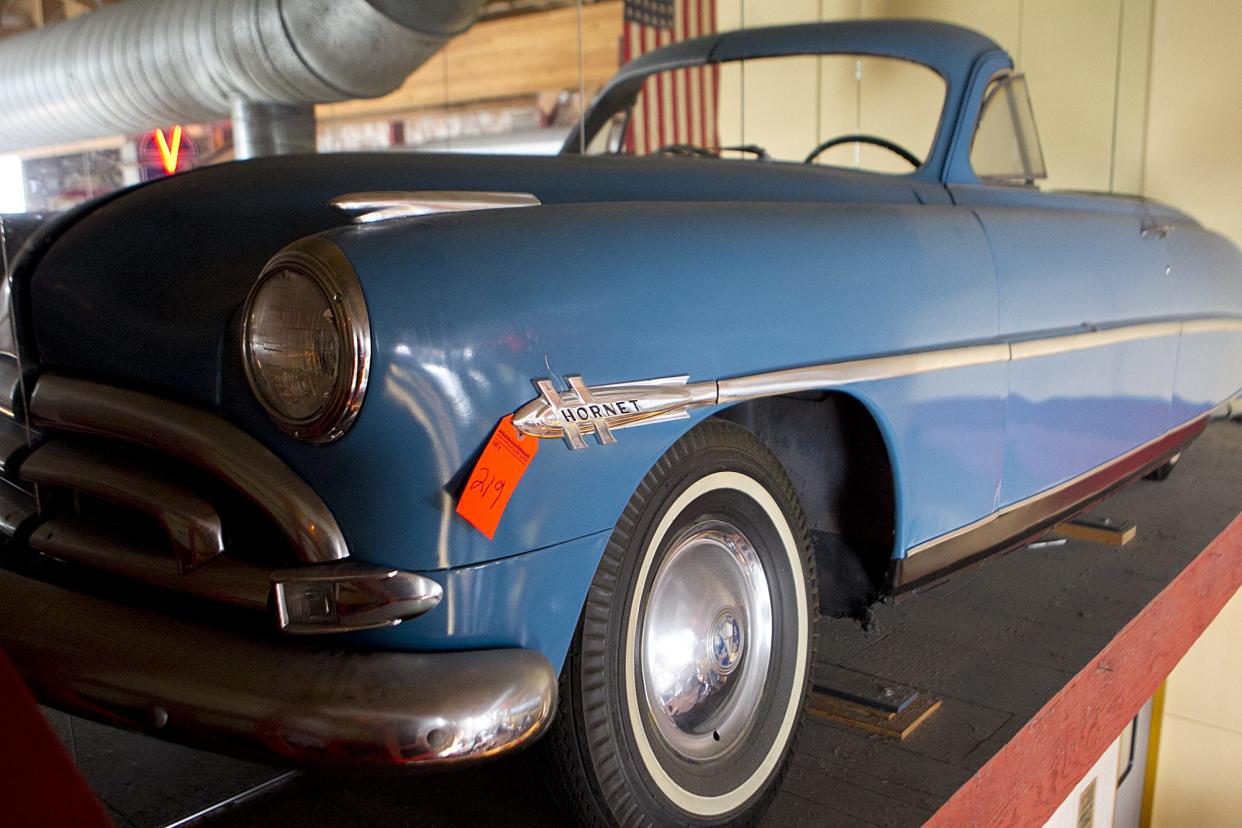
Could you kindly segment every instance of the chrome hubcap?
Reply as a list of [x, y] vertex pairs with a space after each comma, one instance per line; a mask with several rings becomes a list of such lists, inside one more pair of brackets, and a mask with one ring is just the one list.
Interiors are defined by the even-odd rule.
[[639, 661], [649, 716], [664, 744], [687, 760], [706, 761], [725, 755], [745, 736], [755, 718], [771, 659], [773, 618], [768, 580], [750, 539], [729, 522], [713, 519], [691, 526], [675, 539], [652, 583], [650, 597], [641, 623]]
[[744, 640], [741, 624], [738, 619], [736, 611], [731, 608], [722, 611], [713, 625], [710, 652], [713, 670], [721, 676], [730, 675], [736, 668], [741, 658]]

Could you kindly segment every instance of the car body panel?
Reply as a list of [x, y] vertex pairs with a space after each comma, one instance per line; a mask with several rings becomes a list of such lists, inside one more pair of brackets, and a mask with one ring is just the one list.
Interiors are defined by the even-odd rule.
[[[254, 222], [232, 236], [230, 260], [216, 268], [219, 214], [204, 207], [251, 178], [243, 164], [199, 171], [115, 198], [71, 227], [43, 260], [29, 290], [40, 364], [164, 389], [219, 408], [265, 442], [321, 491], [360, 556], [382, 563], [436, 570], [511, 555], [607, 528], [650, 463], [682, 432], [669, 423], [624, 435], [629, 447], [651, 440], [647, 451], [605, 452], [603, 459], [544, 459], [556, 453], [550, 446], [509, 508], [522, 515], [526, 493], [567, 474], [617, 482], [605, 512], [536, 504], [524, 526], [507, 520], [492, 543], [456, 519], [444, 530], [444, 499], [501, 415], [532, 396], [531, 378], [579, 371], [594, 384], [684, 373], [708, 379], [774, 368], [937, 346], [950, 339], [985, 339], [997, 335], [994, 311], [967, 325], [962, 319], [995, 302], [984, 242], [972, 219], [948, 207], [929, 218], [907, 182], [831, 171], [807, 181], [791, 164], [758, 171], [739, 162], [720, 176], [705, 161], [690, 179], [662, 183], [661, 169], [683, 167], [666, 158], [638, 164], [616, 193], [618, 198], [654, 194], [793, 199], [718, 203], [706, 216], [697, 201], [554, 206], [590, 186], [599, 199], [622, 160], [571, 159], [590, 180], [542, 184], [548, 159], [498, 159], [504, 187], [533, 189], [546, 205], [529, 210], [443, 217], [330, 233], [358, 268], [371, 308], [378, 360], [372, 394], [352, 432], [332, 447], [307, 447], [279, 432], [252, 398], [235, 354], [236, 308], [252, 282], [264, 249], [291, 231]], [[446, 188], [469, 186], [470, 159], [342, 157], [270, 160], [266, 188], [253, 194], [251, 209], [279, 209], [276, 192], [298, 203], [293, 233], [341, 219], [320, 205], [348, 181], [398, 174]], [[754, 349], [749, 359], [733, 359], [727, 336], [706, 352], [678, 341], [683, 318], [737, 313], [728, 292], [743, 295], [766, 273], [789, 267], [805, 276], [793, 289], [813, 301], [794, 304], [773, 295], [771, 312], [752, 309]], [[213, 243], [178, 240], [176, 234], [152, 233], [137, 241], [105, 232], [118, 224], [161, 227], [160, 215], [194, 221]], [[916, 511], [910, 537], [920, 539], [951, 528], [986, 500], [936, 507], [932, 518]], [[984, 372], [986, 433], [998, 433], [1003, 381], [996, 368]], [[860, 268], [828, 296], [826, 263], [845, 249]], [[833, 326], [823, 344], [811, 351], [788, 323], [791, 309], [810, 327]], [[704, 254], [719, 280], [695, 283], [683, 277], [690, 260]], [[841, 307], [881, 298], [884, 310], [874, 326]], [[491, 394], [480, 394], [468, 374], [480, 368], [506, 375], [504, 387], [489, 375]], [[930, 469], [908, 477], [931, 496], [944, 491]], [[655, 297], [660, 311], [641, 332], [618, 323], [644, 315]], [[592, 233], [599, 225], [616, 228], [615, 249], [604, 251]], [[921, 412], [897, 415], [909, 434], [928, 430]], [[571, 288], [542, 274], [580, 272], [589, 286]], [[380, 519], [377, 505], [395, 492], [396, 525]], [[907, 242], [938, 272], [910, 270]], [[893, 438], [898, 450], [920, 458], [919, 437]], [[86, 306], [102, 324], [83, 330], [72, 321]], [[816, 206], [808, 200], [816, 182], [837, 204]], [[417, 388], [424, 408], [414, 413], [399, 400], [409, 398], [410, 382]], [[860, 391], [897, 409], [898, 392]], [[418, 278], [423, 268], [454, 277], [453, 285]], [[89, 274], [77, 266], [90, 248], [100, 265]], [[634, 239], [650, 267], [633, 268]], [[527, 273], [515, 275], [504, 266], [519, 256]], [[971, 490], [992, 492], [995, 482], [985, 475]], [[453, 384], [471, 390], [469, 411]], [[852, 200], [873, 205], [857, 210], [839, 206]], [[945, 398], [932, 393], [927, 405], [945, 406]], [[635, 354], [634, 336], [651, 343]], [[758, 249], [749, 237], [767, 236]]]
[[1242, 326], [1227, 331], [1200, 326], [1197, 321], [1217, 318], [1223, 309], [1232, 309], [1236, 315], [1242, 307], [1242, 282], [1237, 277], [1242, 260], [1236, 247], [1224, 237], [1192, 224], [1172, 223], [1172, 228], [1163, 240], [1169, 260], [1169, 279], [1175, 285], [1171, 311], [1187, 321], [1179, 341], [1175, 384], [1169, 422], [1182, 421], [1235, 395], [1242, 384]]
[[558, 673], [568, 650], [589, 585], [612, 532], [608, 529], [590, 535], [495, 561], [431, 573], [431, 577], [444, 587], [444, 598], [438, 609], [393, 627], [351, 635], [352, 642], [362, 646], [396, 650], [431, 651], [517, 648], [535, 650], [544, 655]]
[[[1071, 332], [1169, 319], [1173, 291], [1161, 238], [1141, 236], [1146, 216], [1140, 201], [1060, 195], [1027, 190], [996, 199], [991, 188], [954, 188], [957, 203], [974, 211], [986, 231], [995, 261], [1003, 333], [1016, 339], [1053, 331]], [[1159, 435], [1170, 427], [1169, 415], [1179, 332], [1173, 327], [1165, 336], [1016, 361], [1011, 363], [1005, 468], [998, 506], [1006, 506], [1087, 471]]]
[[[1041, 530], [1164, 459], [1197, 433], [1203, 415], [1242, 385], [1242, 258], [1235, 247], [1174, 210], [1144, 201], [979, 184], [968, 159], [980, 100], [989, 81], [1013, 63], [990, 39], [955, 27], [916, 21], [867, 21], [787, 27], [716, 35], [651, 54], [622, 69], [587, 115], [587, 132], [599, 127], [654, 69], [831, 50], [915, 59], [937, 70], [948, 84], [944, 113], [929, 159], [911, 175], [890, 176], [800, 164], [672, 158], [347, 155], [273, 158], [203, 169], [109, 195], [36, 235], [14, 268], [14, 312], [26, 377], [58, 372], [195, 404], [220, 423], [256, 439], [314, 489], [335, 518], [356, 561], [426, 574], [443, 589], [439, 607], [388, 629], [345, 635], [344, 643], [391, 650], [536, 649], [541, 681], [564, 660], [587, 589], [618, 516], [653, 464], [685, 433], [724, 408], [763, 396], [821, 390], [852, 396], [872, 415], [892, 467], [895, 516], [890, 590], [909, 588]], [[367, 396], [349, 432], [325, 446], [302, 443], [280, 430], [254, 398], [243, 371], [240, 319], [245, 298], [273, 254], [309, 235], [337, 246], [356, 275], [369, 309], [371, 360]], [[683, 376], [710, 393], [683, 418], [617, 430], [616, 443], [573, 451], [557, 439], [543, 441], [490, 540], [454, 513], [473, 464], [501, 419], [539, 397], [532, 381], [566, 382], [574, 374], [590, 387]], [[356, 224], [328, 203], [351, 192], [437, 191], [533, 193], [540, 205]]]
[[[342, 469], [381, 461], [383, 472], [341, 479], [339, 495], [330, 476], [290, 461], [306, 475], [325, 482], [320, 489], [362, 554], [386, 555], [398, 538], [425, 540], [447, 527], [441, 560], [410, 549], [382, 562], [457, 567], [610, 527], [647, 469], [696, 419], [625, 431], [618, 446], [572, 453], [558, 442], [546, 443], [517, 490], [493, 542], [460, 520], [445, 520], [456, 486], [499, 418], [534, 395], [531, 379], [578, 373], [593, 385], [689, 374], [692, 381], [943, 346], [952, 337], [978, 342], [996, 337], [995, 315], [978, 312], [996, 301], [985, 243], [976, 221], [961, 210], [894, 205], [849, 208], [808, 204], [718, 205], [707, 215], [694, 203], [520, 209], [499, 215], [446, 216], [419, 224], [417, 235], [398, 225], [329, 233], [351, 260], [368, 294], [375, 347], [371, 398], [347, 439], [317, 454]], [[1004, 367], [980, 366], [939, 378], [906, 378], [861, 384], [854, 392], [880, 410], [893, 412], [891, 443], [908, 460], [904, 481], [927, 506], [901, 534], [920, 540], [953, 528], [992, 503], [998, 475], [1004, 411]], [[394, 491], [411, 493], [396, 522], [370, 520], [351, 528], [349, 500], [381, 502]], [[559, 272], [560, 278], [516, 279], [488, 246], [468, 243], [482, 234], [504, 237], [509, 254], [532, 273]], [[756, 293], [754, 286], [772, 271], [788, 274], [788, 295]], [[737, 318], [738, 327], [714, 326], [687, 340], [685, 325], [711, 318]], [[962, 442], [977, 447], [994, 445], [990, 461], [983, 450], [963, 461]], [[417, 278], [420, 266], [449, 277], [435, 282]], [[589, 231], [602, 223], [619, 231], [603, 240]], [[712, 273], [709, 280], [683, 278], [690, 266]], [[947, 473], [956, 481], [950, 498], [941, 484]], [[586, 484], [559, 496], [569, 480]]]
[[[1166, 242], [1137, 240], [1147, 214], [1194, 226], [1181, 215], [1133, 201], [969, 185], [942, 188], [911, 177], [881, 176], [796, 165], [666, 159], [346, 156], [273, 159], [206, 169], [116, 195], [65, 230], [25, 289], [29, 317], [38, 333], [32, 362], [168, 391], [217, 408], [267, 444], [321, 492], [361, 559], [428, 572], [481, 564], [606, 530], [651, 463], [700, 417], [625, 432], [622, 447], [574, 454], [549, 444], [515, 495], [495, 540], [488, 541], [451, 513], [463, 476], [499, 418], [533, 396], [530, 380], [578, 372], [595, 384], [687, 374], [695, 381], [958, 345], [1055, 335], [1082, 326], [1151, 319], [1169, 298], [1154, 269]], [[874, 413], [888, 446], [898, 485], [896, 556], [1077, 474], [1168, 426], [1175, 341], [1143, 341], [1109, 349], [859, 384], [846, 388]], [[371, 394], [353, 431], [331, 447], [307, 447], [277, 430], [248, 392], [238, 355], [236, 310], [267, 255], [298, 236], [325, 231], [358, 270], [371, 310], [376, 359]], [[542, 207], [344, 228], [326, 201], [344, 191], [382, 187], [534, 192]], [[980, 46], [975, 63], [948, 70], [961, 97], [982, 84], [979, 67], [1003, 68], [1005, 62]], [[737, 319], [742, 333], [715, 328], [688, 343], [681, 332], [700, 319]], [[1145, 268], [1142, 283], [1127, 275], [1135, 266], [1107, 260], [1114, 243]], [[568, 481], [586, 480], [569, 509], [556, 492]], [[244, 223], [216, 208], [228, 198], [256, 220]], [[757, 288], [775, 273], [786, 274], [777, 292]], [[145, 228], [139, 238], [107, 231], [118, 225]], [[99, 323], [86, 329], [73, 323], [86, 308]], [[1074, 270], [1092, 260], [1095, 279]], [[1201, 414], [1205, 400], [1180, 409]], [[191, 239], [175, 228], [199, 228]], [[1099, 404], [1104, 395], [1125, 410]]]
[[[345, 217], [328, 207], [328, 200], [344, 193], [372, 189], [506, 190], [535, 193], [544, 204], [632, 201], [806, 201], [918, 203], [914, 182], [822, 168], [809, 177], [801, 165], [781, 164], [762, 169], [747, 164], [679, 163], [678, 159], [546, 158], [343, 154], [273, 158], [209, 167], [119, 191], [76, 211], [18, 288], [18, 320], [31, 328], [24, 344], [31, 362], [152, 383], [210, 405], [219, 405], [230, 322], [265, 262], [286, 243], [347, 223]], [[81, 314], [89, 313], [95, 324], [82, 326]]]

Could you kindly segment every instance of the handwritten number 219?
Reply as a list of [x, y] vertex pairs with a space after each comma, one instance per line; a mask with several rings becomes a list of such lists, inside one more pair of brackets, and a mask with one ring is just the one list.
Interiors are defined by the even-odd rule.
[[470, 491], [478, 491], [481, 500], [494, 493], [495, 496], [488, 508], [494, 510], [506, 486], [506, 480], [497, 479], [495, 474], [488, 467], [480, 467], [469, 486]]

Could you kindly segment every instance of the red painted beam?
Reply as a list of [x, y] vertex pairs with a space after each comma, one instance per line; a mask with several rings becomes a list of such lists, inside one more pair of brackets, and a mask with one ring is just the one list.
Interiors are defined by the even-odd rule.
[[995, 755], [933, 815], [926, 825], [941, 828], [968, 826], [1042, 826], [1138, 712], [1242, 584], [1242, 519], [1240, 515], [1100, 652]]
[[112, 824], [101, 805], [78, 773], [48, 724], [38, 710], [34, 699], [5, 655], [0, 651], [0, 752], [0, 824], [16, 826], [74, 826], [78, 828], [108, 828]]

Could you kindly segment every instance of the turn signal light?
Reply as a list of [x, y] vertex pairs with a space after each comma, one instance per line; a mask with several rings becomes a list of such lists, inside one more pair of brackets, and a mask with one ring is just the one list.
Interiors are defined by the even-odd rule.
[[393, 626], [431, 610], [441, 601], [443, 592], [439, 584], [419, 574], [347, 561], [342, 563], [315, 565], [273, 572], [271, 601], [280, 631], [295, 634], [310, 634], [355, 631]]

